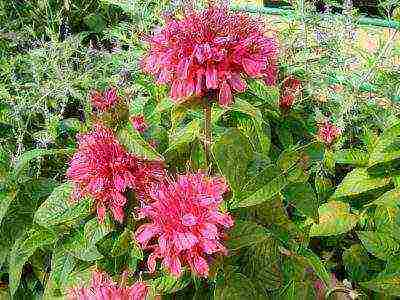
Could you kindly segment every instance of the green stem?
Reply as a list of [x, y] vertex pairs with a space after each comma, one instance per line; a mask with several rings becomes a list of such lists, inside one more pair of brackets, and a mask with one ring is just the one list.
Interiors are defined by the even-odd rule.
[[211, 152], [210, 148], [212, 143], [212, 138], [211, 117], [211, 106], [209, 102], [205, 99], [206, 100], [204, 104], [204, 140], [205, 160], [205, 167], [207, 171], [210, 171], [211, 167]]

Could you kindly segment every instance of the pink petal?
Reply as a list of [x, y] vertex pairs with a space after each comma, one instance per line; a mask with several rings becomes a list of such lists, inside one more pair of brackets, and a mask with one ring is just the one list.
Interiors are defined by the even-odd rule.
[[260, 62], [247, 58], [243, 58], [242, 60], [242, 64], [245, 71], [248, 75], [252, 77], [256, 77], [261, 76], [261, 71], [263, 68], [263, 64]]
[[219, 224], [227, 228], [228, 228], [232, 227], [234, 223], [232, 217], [229, 215], [225, 213], [217, 212], [212, 212], [209, 218], [211, 222], [212, 221], [216, 222]]
[[216, 226], [210, 223], [205, 223], [201, 229], [202, 230], [200, 230], [203, 236], [208, 239], [212, 239], [210, 240], [217, 238], [218, 234], [218, 230]]
[[138, 228], [135, 234], [135, 237], [138, 242], [143, 245], [146, 245], [148, 241], [152, 239], [155, 235], [160, 233], [160, 228], [157, 226], [153, 224], [144, 224]]
[[163, 263], [167, 269], [171, 272], [172, 275], [176, 277], [180, 277], [181, 276], [182, 268], [181, 263], [178, 257], [174, 255], [175, 256], [168, 256], [164, 258]]
[[118, 206], [111, 206], [110, 208], [113, 214], [114, 219], [119, 222], [122, 223], [124, 218], [124, 212], [122, 207]]
[[105, 219], [106, 208], [103, 205], [99, 203], [97, 206], [97, 214], [99, 222], [103, 224]]
[[239, 74], [233, 74], [229, 80], [228, 81], [231, 87], [238, 92], [244, 92], [246, 89], [246, 82], [241, 78]]
[[126, 202], [126, 198], [120, 192], [116, 191], [110, 195], [112, 200], [112, 205], [121, 207], [125, 206]]
[[154, 273], [156, 268], [156, 261], [159, 256], [156, 252], [154, 252], [150, 254], [147, 261], [147, 265], [150, 273]]
[[202, 248], [206, 254], [212, 254], [218, 251], [219, 249], [218, 245], [215, 241], [211, 240], [203, 239], [202, 242]]
[[189, 213], [187, 214], [185, 214], [182, 218], [182, 224], [185, 226], [193, 226], [197, 224], [197, 216], [196, 218], [193, 214]]
[[198, 239], [191, 233], [187, 232], [185, 233], [177, 233], [176, 237], [174, 240], [174, 244], [178, 252], [180, 252], [184, 250], [189, 249], [195, 246], [198, 241]]
[[203, 257], [196, 255], [193, 260], [194, 270], [197, 274], [201, 276], [206, 277], [208, 276], [209, 268], [207, 262]]
[[200, 69], [197, 72], [196, 77], [197, 75], [196, 79], [195, 92], [196, 96], [201, 96], [203, 94], [204, 84], [204, 70]]
[[123, 177], [118, 174], [117, 173], [114, 177], [114, 186], [117, 190], [121, 192], [124, 191], [126, 187], [126, 183]]
[[190, 60], [186, 58], [182, 58], [177, 67], [177, 75], [179, 78], [180, 79], [184, 80], [187, 78], [188, 74], [189, 67], [190, 63]]
[[205, 77], [206, 75], [206, 87], [209, 89], [216, 89], [218, 86], [217, 74], [217, 70], [214, 66], [210, 65], [207, 66]]
[[233, 99], [231, 89], [228, 83], [227, 82], [223, 82], [220, 88], [219, 95], [219, 104], [224, 107], [225, 107], [229, 106], [232, 102]]

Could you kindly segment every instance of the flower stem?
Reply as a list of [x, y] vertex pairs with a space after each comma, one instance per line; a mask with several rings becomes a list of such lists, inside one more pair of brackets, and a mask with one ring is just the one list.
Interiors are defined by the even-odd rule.
[[205, 100], [204, 107], [204, 140], [205, 160], [205, 167], [207, 171], [210, 171], [211, 167], [210, 165], [211, 161], [211, 152], [210, 148], [212, 143], [211, 118], [211, 106], [209, 102]]

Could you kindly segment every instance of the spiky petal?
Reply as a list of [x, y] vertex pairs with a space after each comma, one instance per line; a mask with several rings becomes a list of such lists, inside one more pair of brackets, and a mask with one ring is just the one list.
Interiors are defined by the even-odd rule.
[[115, 87], [111, 87], [107, 89], [102, 93], [96, 90], [92, 91], [90, 94], [90, 98], [92, 106], [98, 110], [98, 111], [103, 112], [108, 110], [115, 105], [116, 102], [119, 101], [119, 97], [117, 93], [117, 91]]
[[223, 6], [212, 4], [207, 9], [200, 11], [188, 10], [182, 18], [174, 18], [169, 16], [164, 27], [149, 39], [150, 50], [143, 63], [143, 67], [145, 71], [155, 76], [159, 84], [167, 84], [171, 86], [170, 97], [177, 102], [184, 101], [192, 96], [201, 97], [213, 90], [219, 101], [220, 105], [226, 107], [232, 103], [234, 92], [243, 92], [246, 88], [245, 78], [262, 78], [266, 83], [271, 85], [275, 84], [277, 72], [276, 64], [278, 49], [275, 39], [268, 36], [265, 25], [261, 20], [241, 12], [232, 12]]
[[222, 177], [209, 177], [202, 173], [179, 175], [176, 181], [170, 180], [159, 185], [151, 191], [152, 200], [146, 205], [139, 209], [139, 216], [147, 218], [150, 222], [139, 227], [135, 234], [135, 238], [143, 248], [152, 251], [148, 259], [148, 267], [152, 273], [155, 269], [157, 260], [162, 260], [163, 266], [176, 276], [180, 276], [184, 265], [188, 265], [195, 274], [206, 277], [209, 271], [208, 259], [213, 255], [220, 254], [228, 254], [222, 243], [222, 238], [225, 230], [233, 226], [233, 220], [230, 215], [219, 210], [219, 206], [223, 200], [222, 196], [229, 188]]
[[320, 140], [327, 145], [331, 145], [335, 139], [337, 139], [340, 135], [342, 131], [342, 129], [336, 126], [328, 121], [324, 121], [323, 123], [319, 125], [319, 127], [317, 135], [319, 139]]

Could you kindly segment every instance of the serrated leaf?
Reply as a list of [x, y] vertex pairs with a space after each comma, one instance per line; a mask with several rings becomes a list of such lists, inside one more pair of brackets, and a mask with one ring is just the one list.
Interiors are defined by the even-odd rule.
[[257, 291], [252, 281], [244, 275], [240, 273], [232, 267], [227, 267], [224, 271], [225, 278], [223, 283], [217, 284], [215, 291], [214, 298], [216, 300], [238, 300], [247, 299], [258, 300], [265, 299], [265, 296], [260, 295]]
[[145, 141], [136, 130], [134, 130], [131, 124], [127, 124], [127, 125], [121, 128], [118, 132], [118, 138], [122, 145], [129, 151], [137, 155], [147, 159], [163, 160], [163, 157], [149, 145]]
[[367, 251], [359, 244], [354, 244], [348, 249], [343, 252], [342, 258], [346, 271], [354, 281], [359, 281], [365, 279], [366, 276], [368, 276], [368, 273], [370, 261]]
[[50, 244], [54, 243], [59, 237], [53, 232], [42, 228], [35, 228], [26, 232], [24, 235], [17, 239], [12, 249], [10, 254], [9, 265], [9, 286], [11, 295], [14, 295], [18, 287], [23, 267], [28, 260], [34, 253], [37, 249]]
[[364, 166], [368, 165], [369, 155], [368, 153], [360, 150], [354, 149], [346, 149], [344, 150], [340, 150], [336, 152], [335, 152], [333, 156], [336, 163], [343, 164], [348, 164], [356, 166]]
[[387, 295], [400, 296], [400, 275], [399, 273], [395, 273], [395, 274], [379, 276], [376, 278], [367, 282], [363, 282], [359, 284], [365, 288]]
[[213, 145], [212, 149], [215, 159], [220, 170], [228, 182], [230, 187], [234, 193], [234, 195], [240, 192], [248, 179], [246, 176], [247, 168], [250, 162], [253, 158], [253, 151], [250, 143], [246, 137], [237, 129], [230, 129], [222, 135], [220, 139]]
[[347, 232], [353, 228], [357, 224], [359, 217], [356, 215], [350, 213], [350, 207], [348, 203], [344, 203], [339, 201], [329, 201], [329, 202], [320, 206], [318, 210], [319, 212], [319, 224], [313, 224], [310, 230], [310, 236], [326, 236], [342, 234]]
[[386, 186], [390, 184], [390, 178], [374, 178], [370, 176], [365, 168], [357, 168], [346, 175], [346, 176], [337, 188], [335, 192], [332, 196], [333, 199], [338, 199], [344, 197], [351, 197], [358, 196], [364, 193], [378, 189]]
[[257, 205], [262, 203], [272, 198], [278, 194], [282, 189], [284, 189], [288, 182], [288, 180], [284, 174], [280, 174], [269, 182], [265, 184], [262, 188], [258, 190], [248, 197], [232, 203], [231, 208], [247, 207]]
[[73, 184], [68, 182], [57, 187], [48, 198], [39, 208], [36, 212], [34, 218], [35, 222], [44, 227], [50, 227], [65, 224], [71, 226], [90, 214], [93, 201], [90, 197], [86, 197], [75, 203], [71, 202], [70, 196], [73, 190]]
[[392, 149], [392, 151], [388, 153], [387, 150], [388, 147], [397, 140], [400, 135], [400, 123], [398, 123], [388, 128], [380, 135], [378, 140], [375, 145], [370, 157], [369, 162], [370, 167], [375, 164], [393, 159], [400, 157], [400, 149]]
[[309, 249], [304, 248], [300, 248], [297, 252], [298, 252], [298, 254], [304, 257], [306, 261], [313, 269], [316, 275], [324, 282], [327, 287], [331, 287], [331, 276], [328, 272], [325, 266], [319, 257], [313, 252]]
[[375, 256], [383, 260], [387, 260], [395, 254], [400, 252], [400, 244], [397, 240], [387, 233], [371, 231], [361, 231], [356, 233], [357, 234], [362, 243], [366, 250]]
[[270, 236], [256, 244], [252, 244], [243, 254], [244, 258], [241, 262], [242, 271], [254, 284], [262, 295], [268, 296], [269, 291], [275, 290], [281, 287], [283, 279], [280, 263], [280, 253], [278, 249], [278, 243]]
[[259, 243], [266, 239], [270, 238], [270, 235], [266, 229], [262, 226], [250, 221], [237, 220], [232, 230], [229, 231], [229, 239], [227, 243], [228, 248], [233, 251], [255, 244]]

